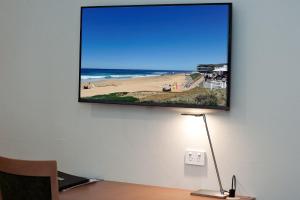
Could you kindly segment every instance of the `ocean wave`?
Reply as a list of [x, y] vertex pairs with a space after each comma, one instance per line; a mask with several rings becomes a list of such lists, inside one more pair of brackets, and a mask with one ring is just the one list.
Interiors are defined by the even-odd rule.
[[130, 78], [147, 77], [158, 76], [158, 74], [137, 74], [139, 75], [135, 74], [133, 75], [110, 75], [105, 78], [115, 78], [117, 79]]
[[128, 75], [130, 74], [124, 75], [81, 75], [81, 79], [84, 80], [90, 80], [95, 79], [99, 80], [104, 79], [128, 79], [132, 78], [147, 77], [151, 77], [158, 76], [163, 74], [165, 73], [155, 73], [153, 74], [140, 74]]
[[104, 79], [106, 76], [103, 75], [99, 76], [94, 75], [96, 76], [92, 75], [81, 75], [81, 79], [85, 80], [96, 79]]

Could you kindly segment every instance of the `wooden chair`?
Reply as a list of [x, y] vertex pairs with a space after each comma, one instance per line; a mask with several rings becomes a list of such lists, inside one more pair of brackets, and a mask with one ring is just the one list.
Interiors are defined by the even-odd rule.
[[30, 161], [11, 159], [0, 156], [0, 200], [2, 195], [2, 200], [58, 200], [58, 191], [57, 170], [57, 166], [56, 161]]

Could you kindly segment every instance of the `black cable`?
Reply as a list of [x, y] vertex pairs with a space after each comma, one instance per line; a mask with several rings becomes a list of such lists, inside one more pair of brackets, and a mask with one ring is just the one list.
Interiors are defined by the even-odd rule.
[[234, 174], [232, 178], [232, 182], [231, 189], [237, 190], [236, 189], [236, 177]]
[[232, 180], [231, 189], [229, 191], [229, 197], [235, 197], [236, 185], [236, 176], [234, 175], [232, 176]]

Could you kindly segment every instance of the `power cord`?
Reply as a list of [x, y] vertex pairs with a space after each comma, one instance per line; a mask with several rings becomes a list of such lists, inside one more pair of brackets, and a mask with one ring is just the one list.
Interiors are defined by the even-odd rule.
[[241, 198], [235, 197], [236, 187], [236, 176], [234, 175], [233, 174], [232, 179], [231, 188], [228, 193], [229, 193], [229, 196], [226, 198], [229, 200], [237, 200]]

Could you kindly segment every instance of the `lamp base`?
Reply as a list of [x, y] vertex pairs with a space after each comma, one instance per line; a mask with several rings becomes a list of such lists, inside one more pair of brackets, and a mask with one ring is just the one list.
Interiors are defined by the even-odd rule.
[[195, 191], [190, 194], [196, 196], [212, 197], [222, 199], [224, 199], [228, 196], [224, 194], [222, 194], [218, 191], [206, 190], [201, 189], [196, 191]]

